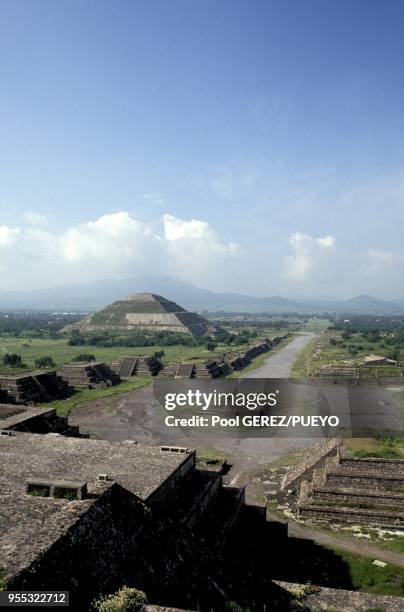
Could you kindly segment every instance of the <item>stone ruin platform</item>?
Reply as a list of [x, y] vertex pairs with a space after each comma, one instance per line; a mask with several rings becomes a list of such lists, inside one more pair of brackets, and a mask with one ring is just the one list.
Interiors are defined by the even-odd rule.
[[66, 364], [62, 366], [59, 372], [59, 375], [63, 381], [71, 387], [86, 388], [104, 388], [118, 384], [120, 381], [120, 376], [103, 363], [101, 362], [90, 362], [88, 363], [82, 363]]
[[15, 432], [25, 432], [43, 434], [53, 433], [76, 437], [87, 437], [79, 433], [79, 427], [69, 425], [67, 417], [59, 417], [56, 412], [55, 408], [44, 409], [31, 406], [26, 406], [10, 404], [0, 404], [0, 435], [11, 435]]
[[51, 401], [66, 398], [70, 394], [71, 390], [67, 382], [57, 375], [56, 371], [29, 371], [25, 373], [16, 375], [0, 375], [0, 389], [3, 402], [22, 404]]
[[162, 368], [160, 361], [154, 357], [134, 356], [122, 356], [112, 362], [111, 369], [122, 378], [128, 378], [135, 375], [144, 376], [156, 376]]
[[[243, 488], [224, 487], [221, 472], [196, 469], [195, 450], [170, 446], [156, 447], [144, 446], [133, 441], [115, 442], [14, 432], [9, 436], [0, 436], [0, 495], [2, 503], [0, 507], [0, 565], [9, 590], [61, 589], [62, 583], [76, 602], [94, 596], [102, 590], [112, 592], [121, 586], [122, 575], [130, 575], [135, 584], [147, 593], [149, 600], [173, 603], [186, 582], [186, 590], [198, 600], [209, 590], [209, 598], [221, 598], [223, 592], [207, 575], [217, 563], [216, 573], [226, 583], [224, 570], [228, 567], [223, 557], [229, 537], [240, 547], [239, 534], [248, 533], [248, 547], [254, 539], [254, 558], [257, 553], [258, 541], [267, 550], [265, 513], [260, 514], [261, 521], [250, 521]], [[243, 562], [247, 562], [245, 552], [239, 551]]]
[[283, 489], [295, 493], [298, 497], [296, 509], [298, 518], [337, 523], [350, 523], [374, 525], [390, 529], [404, 529], [404, 459], [364, 458], [350, 458], [345, 456], [342, 440], [332, 439], [320, 445], [297, 465], [292, 467], [286, 475], [283, 484]]
[[222, 375], [223, 371], [219, 363], [215, 359], [204, 363], [175, 363], [169, 364], [163, 368], [159, 374], [159, 378], [195, 379], [207, 379], [216, 378]]

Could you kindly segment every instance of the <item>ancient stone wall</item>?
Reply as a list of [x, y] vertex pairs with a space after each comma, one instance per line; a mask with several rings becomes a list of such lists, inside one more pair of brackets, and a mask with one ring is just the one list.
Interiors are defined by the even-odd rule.
[[297, 464], [291, 467], [285, 476], [282, 485], [282, 489], [289, 489], [298, 490], [302, 481], [307, 479], [311, 479], [314, 469], [323, 468], [325, 465], [325, 459], [330, 455], [335, 455], [339, 461], [340, 448], [342, 444], [341, 438], [333, 438], [320, 444]]

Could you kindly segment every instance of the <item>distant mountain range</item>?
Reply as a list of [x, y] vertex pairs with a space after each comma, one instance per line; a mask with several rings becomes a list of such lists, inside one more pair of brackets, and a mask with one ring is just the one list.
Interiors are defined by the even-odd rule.
[[319, 313], [323, 312], [338, 313], [391, 314], [404, 314], [404, 299], [387, 301], [368, 295], [362, 295], [347, 300], [289, 299], [278, 296], [256, 297], [234, 293], [218, 293], [196, 287], [191, 284], [182, 282], [166, 276], [157, 276], [149, 278], [113, 279], [99, 280], [81, 284], [69, 284], [51, 288], [25, 291], [0, 291], [0, 309], [32, 309], [78, 311], [94, 311], [132, 293], [149, 292], [161, 295], [178, 303], [189, 310], [204, 311], [216, 311], [288, 313], [292, 312], [307, 313]]

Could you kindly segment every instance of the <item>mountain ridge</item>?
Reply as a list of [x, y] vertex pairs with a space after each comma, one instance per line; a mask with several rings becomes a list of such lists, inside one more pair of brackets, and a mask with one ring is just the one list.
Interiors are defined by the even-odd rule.
[[156, 276], [147, 278], [101, 279], [84, 283], [73, 283], [45, 289], [10, 291], [0, 290], [0, 310], [28, 310], [32, 309], [53, 310], [93, 311], [103, 307], [132, 293], [148, 292], [166, 296], [190, 310], [249, 312], [299, 312], [303, 313], [336, 312], [375, 314], [404, 314], [404, 300], [385, 300], [364, 294], [346, 300], [315, 299], [305, 298], [295, 299], [278, 296], [259, 297], [229, 292], [220, 293], [205, 289], [165, 276]]

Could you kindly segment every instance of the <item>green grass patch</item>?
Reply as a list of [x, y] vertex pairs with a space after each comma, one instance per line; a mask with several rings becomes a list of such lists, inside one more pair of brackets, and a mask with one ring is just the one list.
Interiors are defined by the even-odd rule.
[[198, 448], [196, 454], [196, 461], [197, 465], [202, 465], [210, 463], [223, 463], [226, 459], [228, 455], [224, 452], [213, 448], [207, 449], [202, 449]]
[[330, 547], [325, 547], [334, 551], [347, 565], [354, 590], [383, 595], [404, 596], [404, 568], [396, 565], [390, 564], [383, 568], [372, 565], [373, 559], [352, 553], [338, 548]]
[[57, 409], [57, 414], [60, 416], [66, 416], [75, 408], [90, 401], [104, 398], [135, 390], [145, 386], [151, 383], [151, 377], [144, 377], [136, 376], [128, 380], [123, 380], [120, 384], [102, 389], [81, 389], [75, 390], [71, 396], [64, 400], [55, 401], [47, 403], [41, 403], [41, 407], [53, 407]]

